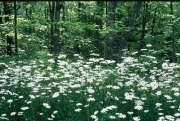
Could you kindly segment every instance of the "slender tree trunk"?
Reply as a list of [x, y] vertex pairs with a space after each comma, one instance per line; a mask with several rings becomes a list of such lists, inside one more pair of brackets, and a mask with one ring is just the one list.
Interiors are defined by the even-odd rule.
[[3, 23], [2, 11], [0, 11], [0, 24], [4, 24]]
[[60, 52], [60, 43], [59, 45], [60, 39], [60, 30], [59, 32], [60, 26], [59, 24], [60, 20], [60, 11], [62, 7], [63, 9], [63, 3], [58, 1], [56, 1], [56, 5], [55, 18], [55, 23], [56, 21], [55, 25], [55, 29], [54, 34], [55, 32], [54, 37], [54, 47], [55, 61], [56, 65], [57, 63], [57, 58]]
[[59, 40], [60, 33], [59, 29], [60, 27], [58, 22], [60, 21], [60, 15], [61, 3], [56, 1], [56, 5], [55, 18], [55, 23], [56, 21], [55, 27], [54, 42], [54, 51], [55, 55], [59, 54], [60, 50], [60, 45], [59, 44], [60, 38]]
[[145, 29], [147, 21], [147, 16], [148, 8], [148, 4], [145, 3], [145, 0], [144, 2], [144, 7], [143, 5], [144, 9], [145, 15], [143, 15], [142, 26], [142, 27], [141, 39], [143, 39], [145, 35]]
[[51, 25], [50, 30], [50, 38], [51, 36], [50, 40], [51, 44], [50, 49], [51, 54], [52, 53], [54, 48], [53, 45], [54, 47], [54, 41], [53, 37], [54, 27], [53, 23], [54, 25], [54, 19], [55, 5], [55, 1], [52, 1], [52, 5], [50, 1], [49, 0], [49, 8], [50, 14], [50, 18], [51, 22], [50, 20]]
[[[12, 11], [12, 2], [3, 2], [4, 4], [4, 14], [6, 15], [5, 18], [5, 23], [10, 22], [10, 20], [11, 20], [9, 16], [11, 15]], [[6, 47], [7, 51], [7, 55], [12, 55], [12, 51], [13, 37], [7, 34], [6, 38], [7, 42], [7, 46]]]
[[[3, 24], [3, 19], [2, 14], [4, 12], [0, 10], [0, 24]], [[1, 35], [0, 41], [1, 39], [4, 44], [3, 38], [2, 35], [3, 37], [2, 30], [0, 27], [0, 35], [1, 33], [0, 37]]]
[[[174, 18], [172, 18], [172, 62], [175, 62], [175, 36], [174, 23]], [[171, 0], [171, 14], [173, 17], [173, 2]]]
[[143, 40], [146, 32], [145, 28], [146, 28], [147, 21], [148, 11], [148, 3], [146, 3], [145, 0], [143, 5], [144, 11], [143, 9], [144, 13], [142, 17], [142, 29], [141, 38], [140, 42], [141, 40], [140, 45], [138, 50], [139, 52], [140, 55], [141, 53], [141, 51], [140, 51], [143, 47], [144, 45], [145, 47], [145, 42]]
[[15, 40], [15, 53], [18, 54], [18, 48], [17, 35], [17, 14], [16, 1], [14, 1], [14, 26]]
[[138, 1], [135, 7], [135, 9], [132, 17], [130, 21], [128, 27], [131, 29], [129, 30], [128, 31], [124, 33], [121, 43], [119, 47], [119, 52], [118, 50], [119, 55], [122, 55], [123, 51], [122, 50], [126, 47], [127, 41], [131, 33], [132, 29], [132, 27], [133, 27], [137, 17], [139, 16], [142, 3], [142, 1]]
[[154, 35], [154, 26], [156, 18], [157, 7], [156, 6], [153, 19], [152, 24], [151, 35]]
[[[104, 51], [104, 59], [107, 60], [112, 60], [113, 58], [113, 48], [114, 36], [114, 32], [112, 31], [107, 30], [109, 31], [106, 36], [105, 46]], [[108, 1], [107, 10], [107, 18], [106, 25], [107, 29], [113, 28], [115, 23], [115, 11], [117, 4], [117, 2], [115, 1]]]
[[63, 9], [62, 21], [66, 21], [66, 11], [67, 13], [66, 8], [66, 4], [65, 6], [66, 2], [64, 0], [62, 4], [63, 4], [62, 10]]

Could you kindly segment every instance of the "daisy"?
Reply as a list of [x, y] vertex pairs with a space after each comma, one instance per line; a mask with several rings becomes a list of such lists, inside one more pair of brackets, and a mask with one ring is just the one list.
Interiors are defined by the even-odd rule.
[[158, 83], [155, 81], [154, 81], [150, 83], [150, 85], [153, 91], [154, 90], [157, 88], [158, 88]]
[[54, 120], [51, 118], [47, 118], [47, 120]]
[[163, 70], [164, 69], [168, 69], [168, 63], [164, 62], [162, 65]]
[[99, 111], [95, 111], [94, 114], [95, 115], [99, 113]]
[[140, 117], [133, 117], [133, 120], [136, 121], [140, 121]]
[[95, 91], [91, 88], [89, 88], [87, 89], [88, 93], [94, 93]]
[[174, 115], [175, 117], [179, 117], [180, 115], [180, 113], [175, 113]]
[[82, 103], [78, 103], [75, 105], [79, 106], [83, 104]]
[[59, 86], [59, 93], [63, 93], [67, 90], [63, 87], [65, 86]]
[[115, 89], [119, 89], [121, 87], [117, 86], [114, 86], [111, 88]]
[[7, 114], [1, 114], [2, 118], [3, 117], [7, 116]]
[[179, 88], [175, 87], [173, 87], [172, 90], [175, 91], [179, 91]]
[[49, 59], [48, 62], [50, 63], [54, 63], [56, 62], [52, 59]]
[[52, 70], [52, 67], [48, 66], [47, 69], [48, 70]]
[[23, 107], [20, 109], [24, 110], [28, 110], [30, 108], [28, 107]]
[[134, 96], [133, 94], [125, 93], [124, 96], [125, 94], [125, 99], [130, 100], [131, 100], [135, 97]]
[[78, 108], [74, 110], [76, 111], [74, 112], [79, 112], [83, 109]]
[[133, 82], [132, 81], [128, 81], [124, 84], [127, 86], [129, 86], [133, 85]]
[[126, 115], [121, 113], [115, 113], [117, 114], [119, 118], [126, 118]]
[[25, 103], [29, 104], [33, 101], [28, 101]]
[[39, 115], [43, 115], [43, 113], [39, 113]]
[[180, 94], [179, 92], [174, 93], [175, 96], [179, 96]]
[[154, 104], [156, 105], [156, 108], [161, 106], [163, 104], [159, 103]]
[[55, 92], [52, 97], [53, 98], [55, 98], [59, 96], [59, 92]]
[[145, 103], [143, 101], [139, 100], [135, 100], [135, 104], [138, 105], [143, 105]]
[[129, 112], [126, 112], [130, 115], [134, 114], [134, 112], [127, 111]]
[[162, 92], [161, 91], [157, 91], [156, 94], [158, 96], [162, 94]]
[[18, 112], [18, 115], [23, 115], [23, 112]]
[[11, 103], [14, 101], [11, 99], [10, 99], [6, 102]]
[[110, 106], [109, 107], [109, 108], [114, 109], [118, 108], [117, 107], [117, 106], [112, 105]]
[[19, 96], [20, 99], [24, 97], [23, 96]]
[[110, 119], [115, 119], [115, 116], [109, 116]]
[[151, 44], [147, 44], [146, 47], [151, 47], [152, 45]]
[[144, 110], [144, 113], [148, 113], [150, 111], [148, 110]]
[[170, 115], [165, 115], [165, 118], [171, 121], [174, 121], [174, 117]]
[[90, 99], [89, 97], [87, 101], [89, 102], [94, 101], [95, 101], [95, 99], [90, 97]]
[[51, 108], [51, 105], [50, 107], [48, 103], [43, 103], [43, 106], [46, 108]]
[[11, 115], [12, 116], [16, 114], [16, 112], [11, 112], [10, 116]]
[[35, 99], [35, 96], [33, 95], [29, 95], [31, 99]]
[[107, 113], [108, 109], [107, 108], [103, 108], [101, 111], [101, 113]]
[[52, 112], [54, 113], [52, 114], [55, 114], [59, 112], [56, 110]]
[[166, 99], [171, 100], [172, 98], [172, 97], [168, 95], [164, 95], [164, 96]]
[[95, 115], [91, 115], [92, 120], [93, 119], [97, 119], [97, 116]]
[[136, 105], [134, 108], [134, 109], [141, 110], [143, 109], [143, 106], [139, 105]]

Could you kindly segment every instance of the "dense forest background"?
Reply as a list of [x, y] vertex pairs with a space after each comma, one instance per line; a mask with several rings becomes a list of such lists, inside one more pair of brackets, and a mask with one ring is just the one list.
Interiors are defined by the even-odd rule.
[[67, 55], [67, 57], [72, 58], [74, 54], [79, 54], [88, 59], [92, 53], [97, 54], [101, 57], [108, 60], [115, 60], [120, 63], [123, 54], [137, 53], [137, 56], [142, 55], [145, 50], [149, 47], [153, 56], [157, 57], [159, 61], [168, 60], [172, 62], [177, 62], [178, 60], [180, 39], [179, 34], [180, 29], [179, 25], [180, 9], [179, 10], [180, 2], [144, 1], [137, 2], [135, 1], [128, 2], [122, 1], [85, 1], [63, 1], [59, 2], [55, 1], [46, 1], [42, 2], [0, 2], [0, 54], [1, 58], [15, 56], [19, 55], [28, 58], [42, 55], [46, 53], [52, 53], [56, 59], [57, 54], [62, 53]]

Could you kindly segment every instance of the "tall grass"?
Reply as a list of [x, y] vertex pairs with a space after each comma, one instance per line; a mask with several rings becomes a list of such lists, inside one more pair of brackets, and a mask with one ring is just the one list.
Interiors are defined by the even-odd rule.
[[110, 61], [99, 58], [96, 54], [92, 54], [92, 58], [86, 61], [79, 55], [75, 54], [76, 61], [70, 62], [67, 60], [65, 55], [59, 55], [58, 65], [55, 66], [51, 55], [48, 55], [48, 59], [37, 59], [22, 61], [10, 61], [7, 63], [0, 63], [1, 70], [0, 73], [0, 120], [21, 121], [46, 121], [50, 120], [57, 121], [107, 121], [111, 120], [118, 121], [176, 121], [180, 121], [180, 94], [179, 89], [180, 83], [179, 81], [180, 77], [179, 73], [180, 67], [178, 63], [169, 63], [168, 61], [160, 62], [154, 56], [148, 55], [142, 55], [137, 58], [135, 52], [130, 56], [123, 57], [123, 62], [115, 64], [115, 61]]

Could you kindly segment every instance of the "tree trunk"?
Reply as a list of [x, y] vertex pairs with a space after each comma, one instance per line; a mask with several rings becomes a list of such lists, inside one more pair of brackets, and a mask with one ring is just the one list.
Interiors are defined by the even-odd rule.
[[62, 8], [63, 10], [62, 21], [66, 21], [66, 11], [67, 13], [66, 8], [65, 1], [62, 2], [63, 6]]
[[63, 3], [61, 2], [56, 1], [56, 5], [55, 18], [55, 23], [56, 21], [55, 25], [55, 29], [54, 34], [55, 32], [54, 37], [54, 48], [55, 60], [55, 64], [57, 64], [57, 58], [60, 51], [60, 43], [59, 45], [60, 37], [60, 30], [59, 32], [60, 26], [59, 24], [60, 20], [60, 11], [62, 7], [63, 9]]
[[156, 18], [157, 7], [156, 6], [153, 19], [152, 24], [151, 35], [155, 36], [154, 31], [154, 26]]
[[113, 47], [114, 37], [114, 33], [113, 31], [109, 31], [109, 29], [113, 28], [115, 23], [115, 11], [117, 3], [116, 1], [108, 1], [107, 10], [107, 17], [106, 26], [109, 32], [107, 33], [106, 38], [104, 52], [104, 59], [107, 60], [112, 60], [113, 58]]
[[3, 20], [2, 13], [3, 13], [0, 9], [0, 24], [3, 24]]
[[[3, 2], [4, 4], [4, 14], [6, 15], [5, 18], [5, 23], [9, 22], [11, 20], [9, 16], [10, 16], [11, 13], [12, 15], [12, 2]], [[12, 51], [13, 37], [7, 34], [6, 38], [7, 42], [7, 46], [6, 47], [7, 51], [7, 55], [12, 55]]]
[[53, 53], [53, 51], [54, 47], [53, 49], [54, 43], [53, 35], [54, 29], [54, 24], [53, 26], [54, 18], [55, 7], [55, 3], [53, 0], [51, 5], [51, 3], [49, 0], [49, 8], [50, 14], [50, 18], [51, 22], [50, 20], [51, 25], [50, 30], [50, 41], [51, 43], [50, 48], [50, 52]]
[[60, 47], [59, 42], [60, 38], [59, 40], [60, 33], [59, 29], [60, 27], [58, 22], [60, 21], [60, 13], [61, 5], [63, 5], [59, 2], [56, 2], [56, 6], [55, 17], [55, 22], [56, 22], [55, 26], [55, 30], [54, 34], [55, 32], [54, 37], [54, 51], [55, 55], [58, 55], [60, 51]]
[[142, 27], [141, 39], [143, 39], [145, 35], [145, 29], [147, 21], [147, 17], [148, 7], [148, 3], [146, 4], [144, 0], [144, 14], [146, 15], [143, 15], [142, 26]]
[[121, 54], [122, 56], [123, 52], [122, 50], [126, 47], [127, 41], [131, 33], [132, 29], [132, 27], [133, 27], [137, 17], [139, 16], [140, 12], [140, 10], [142, 3], [141, 1], [138, 1], [135, 7], [135, 9], [132, 17], [130, 21], [128, 26], [130, 29], [126, 32], [124, 33], [121, 43], [119, 47], [119, 51], [118, 52], [120, 56]]
[[[172, 18], [172, 62], [175, 62], [175, 36], [174, 23], [174, 18]], [[171, 0], [171, 14], [173, 17], [173, 2]]]
[[148, 16], [147, 18], [148, 12], [148, 5], [149, 1], [147, 4], [144, 0], [144, 7], [143, 5], [144, 10], [143, 8], [144, 13], [142, 17], [142, 30], [140, 44], [139, 49], [138, 50], [140, 55], [141, 53], [140, 49], [141, 50], [145, 45], [145, 42], [143, 40], [146, 32], [145, 27], [146, 29], [146, 25], [148, 20], [147, 21]]
[[16, 1], [14, 1], [14, 26], [15, 40], [15, 53], [18, 54], [18, 49], [17, 36], [17, 14]]

